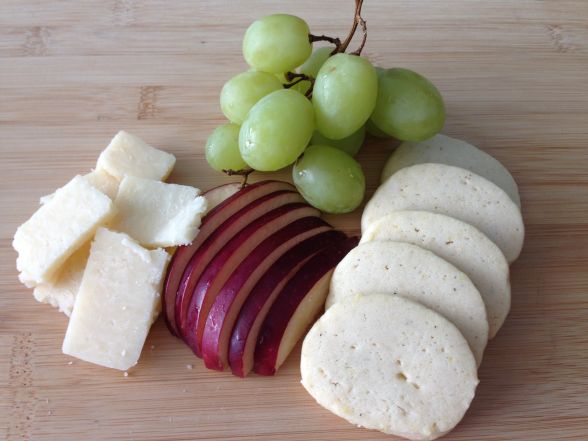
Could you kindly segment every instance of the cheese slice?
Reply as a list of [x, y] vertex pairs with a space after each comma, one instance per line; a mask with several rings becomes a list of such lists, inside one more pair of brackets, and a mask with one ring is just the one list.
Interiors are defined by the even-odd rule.
[[153, 247], [167, 247], [187, 244], [191, 242], [198, 232], [202, 216], [206, 209], [206, 199], [198, 196], [200, 191], [193, 187], [165, 183], [157, 181], [128, 176], [122, 180], [115, 202], [118, 214], [112, 225], [112, 229], [127, 233], [144, 246]]
[[82, 177], [78, 175], [67, 184], [56, 192], [54, 197], [34, 213], [32, 217], [17, 229], [12, 245], [18, 253], [17, 268], [20, 272], [19, 278], [27, 287], [33, 287], [41, 283], [51, 282], [61, 265], [79, 248], [90, 239], [98, 226], [112, 218], [116, 212], [111, 199], [92, 186]]
[[120, 131], [112, 140], [108, 146], [100, 155], [98, 159], [96, 169], [107, 173], [120, 180], [126, 176], [135, 176], [148, 179], [163, 180], [167, 178], [173, 169], [176, 159], [173, 155], [153, 147], [146, 143], [138, 137], [124, 131]]
[[33, 292], [35, 299], [42, 303], [47, 303], [57, 308], [68, 316], [70, 316], [72, 311], [76, 296], [79, 289], [90, 250], [90, 240], [74, 253], [62, 266], [54, 281], [36, 286]]
[[[97, 170], [92, 170], [91, 172], [82, 176], [88, 183], [108, 196], [110, 199], [114, 200], [118, 191], [119, 182], [117, 179], [103, 171]], [[54, 197], [55, 193], [47, 195], [40, 198], [40, 204], [43, 205], [50, 201]]]
[[164, 250], [160, 249], [150, 251], [142, 247], [126, 234], [113, 232], [101, 227], [96, 234], [67, 330], [62, 349], [64, 353], [92, 363], [111, 368], [126, 370], [136, 364], [150, 328], [160, 310], [160, 291], [169, 256]]

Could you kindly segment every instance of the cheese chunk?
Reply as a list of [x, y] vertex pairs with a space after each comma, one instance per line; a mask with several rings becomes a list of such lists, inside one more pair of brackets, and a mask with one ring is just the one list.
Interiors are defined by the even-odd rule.
[[160, 291], [169, 255], [163, 250], [159, 249], [150, 251], [143, 248], [127, 235], [100, 228], [96, 234], [67, 330], [62, 349], [64, 353], [89, 362], [116, 369], [125, 370], [135, 365], [138, 360], [150, 327], [160, 310]]
[[[119, 181], [115, 178], [105, 172], [97, 170], [94, 170], [82, 177], [91, 185], [105, 194], [111, 199], [114, 200], [118, 191]], [[50, 194], [40, 198], [40, 204], [45, 204], [51, 200], [54, 197], [55, 193]]]
[[302, 384], [320, 405], [353, 424], [414, 440], [434, 440], [452, 430], [462, 418], [472, 402], [478, 382], [475, 361], [466, 341], [455, 326], [440, 315], [419, 304], [400, 297], [371, 293], [367, 296], [353, 296], [333, 306], [316, 322], [304, 340], [301, 353], [301, 368]]
[[126, 176], [135, 176], [148, 179], [163, 180], [167, 178], [173, 169], [176, 159], [173, 155], [153, 147], [146, 143], [138, 137], [124, 131], [120, 131], [112, 140], [108, 146], [100, 155], [98, 159], [96, 169], [107, 173], [120, 180]]
[[17, 268], [20, 272], [19, 278], [28, 288], [43, 283], [51, 282], [60, 266], [79, 248], [90, 239], [98, 226], [112, 218], [116, 212], [111, 199], [93, 187], [81, 176], [76, 176], [67, 184], [56, 192], [54, 197], [34, 213], [32, 217], [18, 228], [14, 236], [13, 247], [18, 253]]
[[164, 183], [157, 181], [128, 176], [122, 180], [115, 202], [118, 214], [112, 225], [112, 229], [127, 233], [144, 246], [153, 247], [165, 247], [188, 244], [192, 241], [198, 232], [202, 216], [206, 209], [206, 201], [203, 197], [199, 197], [199, 190], [193, 187]]
[[54, 281], [36, 286], [33, 292], [35, 299], [42, 303], [47, 303], [57, 308], [68, 316], [70, 316], [72, 311], [76, 296], [80, 286], [90, 249], [90, 242], [87, 242], [68, 259], [63, 264]]

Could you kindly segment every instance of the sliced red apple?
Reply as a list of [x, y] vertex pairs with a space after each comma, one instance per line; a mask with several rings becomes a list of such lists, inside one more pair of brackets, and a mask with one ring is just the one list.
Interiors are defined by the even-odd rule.
[[247, 297], [239, 312], [232, 330], [229, 348], [229, 363], [232, 371], [236, 376], [245, 377], [253, 368], [254, 353], [260, 328], [273, 302], [285, 285], [304, 263], [315, 254], [325, 248], [344, 241], [347, 237], [344, 233], [334, 230], [329, 230], [318, 234], [304, 240], [289, 250], [281, 256], [272, 264], [253, 288]]
[[320, 217], [319, 211], [305, 203], [294, 203], [279, 207], [265, 214], [245, 227], [222, 248], [208, 265], [202, 274], [194, 290], [188, 311], [186, 322], [182, 325], [184, 339], [197, 356], [201, 356], [202, 338], [205, 323], [212, 305], [218, 293], [238, 264], [245, 259], [248, 254], [266, 238], [288, 224], [304, 217], [312, 216]]
[[286, 190], [280, 190], [263, 196], [255, 200], [241, 209], [216, 228], [204, 241], [194, 253], [184, 271], [175, 299], [175, 322], [181, 336], [184, 335], [187, 312], [197, 283], [206, 267], [214, 257], [232, 238], [249, 224], [273, 209], [289, 204], [302, 202], [302, 198], [299, 193]]
[[260, 331], [254, 357], [254, 372], [263, 375], [273, 375], [285, 360], [296, 344], [308, 329], [324, 306], [329, 287], [330, 279], [335, 266], [349, 251], [357, 245], [358, 239], [354, 237], [341, 242], [318, 253], [305, 263], [279, 294], [270, 309]]
[[163, 315], [172, 334], [179, 335], [175, 315], [176, 294], [186, 267], [196, 251], [208, 237], [212, 233], [229, 218], [249, 204], [266, 195], [279, 191], [295, 191], [295, 187], [285, 182], [273, 181], [262, 181], [245, 187], [215, 207], [203, 218], [199, 233], [190, 245], [178, 247], [175, 252], [168, 267], [164, 284], [162, 307]]
[[236, 193], [242, 188], [242, 184], [238, 182], [221, 185], [206, 191], [201, 195], [205, 197], [207, 203], [207, 207], [206, 214], [213, 210], [217, 206], [224, 201]]
[[280, 229], [266, 238], [244, 258], [233, 271], [214, 299], [205, 322], [202, 338], [202, 356], [206, 367], [210, 369], [223, 370], [228, 364], [228, 345], [234, 324], [242, 305], [257, 282], [278, 258], [299, 243], [310, 237], [316, 237], [319, 233], [333, 230], [331, 226], [318, 217], [312, 216], [297, 220]]

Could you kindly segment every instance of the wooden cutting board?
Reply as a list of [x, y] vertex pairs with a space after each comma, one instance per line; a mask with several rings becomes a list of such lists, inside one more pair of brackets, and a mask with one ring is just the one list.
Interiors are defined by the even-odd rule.
[[[116, 130], [124, 128], [175, 154], [179, 160], [171, 181], [207, 188], [231, 180], [210, 170], [203, 159], [203, 143], [212, 129], [223, 121], [218, 104], [219, 89], [229, 77], [247, 68], [241, 58], [241, 36], [251, 20], [272, 12], [296, 13], [307, 19], [314, 33], [344, 36], [350, 25], [353, 1], [266, 1], [130, 0], [4, 0], [0, 1], [0, 425], [0, 440], [361, 440], [392, 439], [376, 432], [358, 429], [320, 408], [299, 384], [299, 346], [276, 377], [239, 379], [225, 373], [206, 371], [189, 350], [169, 334], [160, 320], [152, 329], [139, 364], [126, 378], [122, 373], [76, 361], [61, 354], [60, 347], [67, 323], [66, 316], [35, 302], [30, 292], [18, 283], [11, 241], [15, 229], [37, 208], [39, 197], [62, 185], [75, 174], [89, 170]], [[378, 65], [410, 67], [435, 81], [446, 99], [448, 116], [445, 133], [469, 140], [495, 156], [509, 168], [520, 185], [527, 236], [522, 256], [512, 267], [513, 309], [503, 329], [489, 345], [480, 372], [481, 383], [471, 410], [447, 440], [588, 440], [588, 3], [584, 0], [447, 0], [365, 0], [364, 14], [370, 31], [366, 54]], [[381, 168], [391, 149], [387, 142], [369, 142], [358, 157], [367, 174], [369, 193], [374, 191]], [[358, 232], [360, 212], [328, 219], [348, 232]]]

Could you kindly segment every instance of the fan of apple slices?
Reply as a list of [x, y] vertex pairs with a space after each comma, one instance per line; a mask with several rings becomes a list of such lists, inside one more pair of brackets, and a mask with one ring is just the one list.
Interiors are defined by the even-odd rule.
[[243, 377], [252, 371], [264, 375], [273, 375], [323, 308], [332, 272], [337, 264], [358, 241], [336, 230], [320, 218], [320, 212], [306, 203], [293, 186], [285, 182], [268, 180], [249, 185], [237, 190], [233, 183], [206, 192], [207, 199], [229, 197], [219, 203], [203, 218], [199, 234], [190, 245], [178, 247], [173, 256], [164, 281], [163, 312], [168, 327], [172, 333], [183, 340], [210, 369], [223, 370], [230, 368], [235, 375]]

